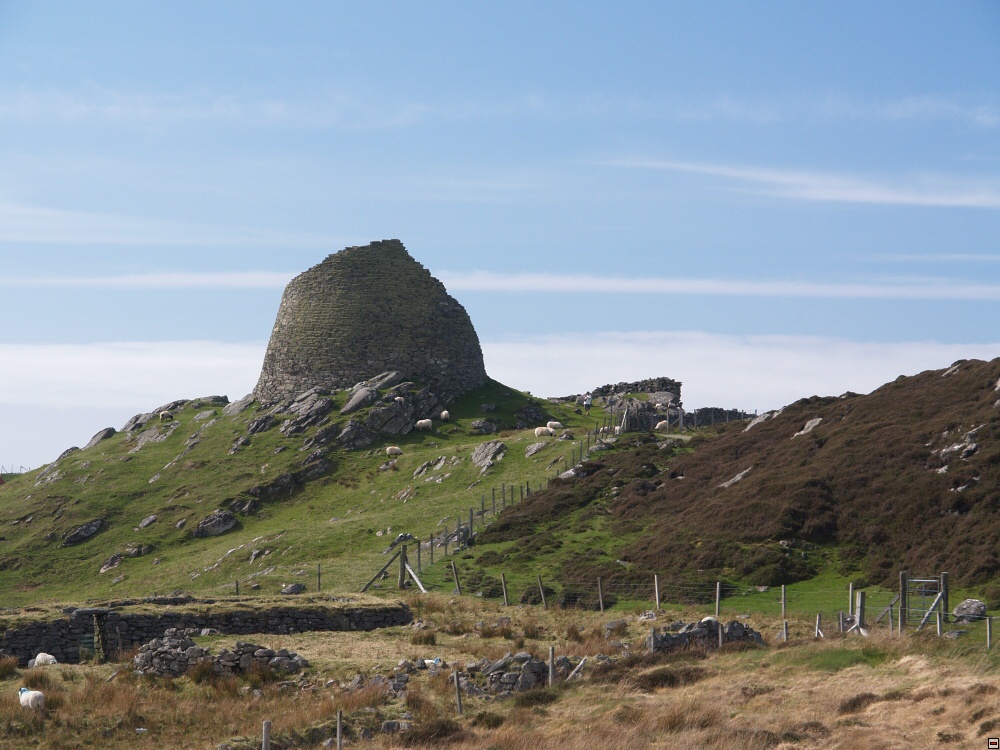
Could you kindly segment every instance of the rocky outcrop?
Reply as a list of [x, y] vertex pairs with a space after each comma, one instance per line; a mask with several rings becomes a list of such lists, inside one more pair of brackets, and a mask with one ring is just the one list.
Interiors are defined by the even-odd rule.
[[238, 521], [234, 514], [226, 510], [222, 509], [218, 509], [199, 521], [192, 535], [200, 538], [218, 536], [231, 530], [237, 525]]
[[742, 642], [763, 646], [765, 643], [760, 633], [735, 620], [724, 625], [713, 617], [706, 617], [696, 623], [677, 623], [668, 630], [657, 631], [654, 627], [646, 641], [646, 649], [651, 652], [663, 652], [697, 645], [708, 648], [719, 647], [719, 628], [723, 629], [723, 643]]
[[112, 427], [108, 427], [101, 430], [93, 436], [89, 442], [84, 447], [84, 449], [92, 448], [101, 442], [117, 434], [117, 431]]
[[503, 442], [496, 440], [481, 443], [473, 452], [470, 458], [473, 464], [481, 468], [481, 474], [485, 473], [502, 459], [507, 448]]
[[89, 539], [100, 531], [104, 527], [104, 523], [102, 519], [96, 518], [81, 525], [72, 530], [66, 537], [63, 542], [63, 546], [69, 546], [80, 543]]
[[[361, 247], [348, 247], [293, 279], [285, 289], [254, 396], [263, 403], [275, 403], [314, 387], [342, 390], [384, 371], [426, 385], [441, 398], [448, 399], [485, 384], [487, 380], [480, 343], [466, 311], [429, 272], [413, 259], [398, 240], [385, 240]], [[374, 390], [391, 386], [373, 383]]]

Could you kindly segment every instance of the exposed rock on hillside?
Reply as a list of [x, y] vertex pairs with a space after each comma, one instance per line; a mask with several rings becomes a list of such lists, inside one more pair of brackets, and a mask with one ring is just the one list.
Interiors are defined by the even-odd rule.
[[218, 509], [200, 521], [193, 533], [195, 537], [206, 537], [217, 536], [227, 532], [234, 528], [238, 522], [236, 516], [230, 512], [222, 509]]
[[89, 442], [85, 445], [84, 449], [92, 448], [102, 441], [114, 436], [118, 432], [112, 427], [108, 427], [101, 430], [93, 436]]

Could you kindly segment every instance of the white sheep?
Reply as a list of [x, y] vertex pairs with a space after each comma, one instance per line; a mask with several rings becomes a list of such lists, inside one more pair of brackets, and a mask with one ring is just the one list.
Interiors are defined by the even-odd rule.
[[446, 410], [445, 410], [441, 412], [440, 417], [441, 420], [446, 422], [449, 421], [450, 417], [450, 412]]
[[167, 411], [162, 411], [159, 415], [159, 421], [163, 422], [173, 420], [173, 416], [171, 412]]
[[546, 424], [549, 429], [556, 430], [565, 429], [563, 424], [557, 421], [550, 421]]
[[57, 660], [51, 655], [47, 653], [41, 652], [36, 657], [34, 660], [34, 666], [43, 666], [56, 664]]
[[22, 687], [19, 692], [20, 703], [22, 707], [36, 711], [40, 711], [44, 710], [45, 702], [45, 697], [42, 692]]
[[398, 396], [394, 398], [395, 402], [401, 405], [405, 404], [405, 398], [401, 396]]
[[416, 430], [431, 430], [433, 425], [431, 419], [424, 419], [416, 421], [415, 426]]
[[669, 428], [669, 420], [662, 420], [657, 423], [654, 428], [655, 431], [668, 430]]
[[555, 436], [555, 432], [552, 428], [546, 427], [536, 427], [534, 433], [536, 437], [549, 436]]
[[390, 457], [395, 456], [399, 456], [403, 455], [402, 449], [397, 446], [388, 446], [386, 449], [386, 454]]

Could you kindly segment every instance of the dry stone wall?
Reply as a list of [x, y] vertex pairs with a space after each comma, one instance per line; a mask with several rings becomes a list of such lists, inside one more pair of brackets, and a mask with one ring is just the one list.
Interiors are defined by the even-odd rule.
[[428, 271], [408, 254], [400, 240], [383, 240], [366, 246], [345, 248], [292, 280], [285, 289], [254, 396], [265, 403], [281, 401], [315, 387], [341, 390], [382, 372], [393, 371], [424, 385], [445, 400], [483, 385], [487, 379], [479, 340], [467, 312]]
[[169, 611], [153, 614], [124, 613], [104, 608], [86, 608], [73, 610], [64, 617], [54, 621], [29, 623], [3, 632], [0, 636], [0, 655], [15, 655], [23, 668], [39, 652], [51, 653], [60, 663], [79, 663], [81, 648], [110, 651], [138, 646], [163, 636], [167, 629], [212, 629], [228, 635], [271, 634], [289, 634], [316, 631], [369, 631], [379, 628], [409, 624], [413, 620], [410, 610], [402, 604], [388, 604], [378, 607], [277, 606], [266, 608], [243, 609], [216, 613], [173, 612]]

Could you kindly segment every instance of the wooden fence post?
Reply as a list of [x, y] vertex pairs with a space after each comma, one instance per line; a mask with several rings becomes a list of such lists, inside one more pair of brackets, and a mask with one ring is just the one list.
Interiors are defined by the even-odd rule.
[[547, 608], [546, 599], [544, 589], [540, 575], [536, 575], [538, 585], [542, 604], [543, 608]]
[[549, 650], [549, 665], [548, 663], [549, 670], [548, 683], [549, 687], [553, 686], [555, 682], [555, 650], [554, 646], [550, 645]]
[[852, 617], [855, 613], [854, 604], [854, 582], [849, 582], [848, 601], [849, 606], [847, 614]]
[[943, 613], [940, 609], [936, 612], [937, 634], [939, 637], [942, 636], [943, 630]]
[[783, 620], [782, 634], [783, 642], [787, 643], [788, 639], [788, 620]]
[[602, 578], [597, 576], [597, 588], [599, 600], [599, 606], [602, 614], [605, 610], [602, 587]]
[[899, 608], [898, 627], [900, 634], [902, 634], [905, 624], [908, 619], [908, 571], [902, 571], [899, 575], [900, 583]]
[[845, 629], [845, 618], [843, 610], [838, 611], [838, 629], [841, 634], [843, 634]]
[[781, 614], [782, 620], [786, 620], [786, 611], [787, 603], [786, 590], [786, 586], [782, 584], [781, 589]]
[[855, 615], [857, 628], [860, 632], [866, 625], [865, 619], [866, 597], [866, 592], [862, 590], [857, 592], [856, 598]]
[[720, 614], [721, 592], [721, 582], [717, 580], [716, 584], [715, 601], [715, 617], [718, 621]]
[[399, 559], [400, 562], [398, 578], [398, 588], [402, 590], [405, 586], [407, 555], [407, 548], [405, 543], [401, 547], [401, 553]]
[[505, 574], [501, 571], [501, 583], [504, 602], [504, 606], [507, 607], [509, 606]]
[[459, 717], [463, 714], [459, 674], [457, 670], [453, 672], [453, 677], [455, 686], [455, 690], [457, 710]]
[[654, 583], [655, 605], [657, 611], [661, 610], [660, 609], [660, 591], [659, 587], [658, 574], [654, 574]]
[[458, 594], [460, 597], [462, 594], [459, 578], [455, 564], [454, 560], [450, 561], [453, 576]]
[[949, 612], [950, 614], [949, 593], [949, 574], [946, 572], [941, 572], [941, 592], [942, 594], [941, 611], [944, 622], [948, 622]]
[[816, 622], [815, 627], [814, 638], [823, 638], [824, 636], [821, 629], [822, 619], [822, 614], [817, 612]]
[[336, 743], [337, 750], [343, 750], [343, 711], [338, 709], [337, 716], [337, 728]]
[[272, 722], [269, 720], [264, 720], [262, 730], [262, 750], [271, 750], [271, 732]]

